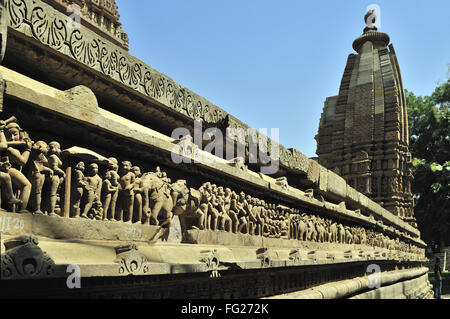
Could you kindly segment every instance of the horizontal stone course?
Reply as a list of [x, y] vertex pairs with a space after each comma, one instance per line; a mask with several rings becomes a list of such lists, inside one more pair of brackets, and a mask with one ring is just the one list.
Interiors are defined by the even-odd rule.
[[125, 224], [121, 222], [101, 221], [79, 218], [72, 218], [50, 217], [45, 215], [19, 214], [4, 212], [0, 212], [0, 230], [3, 235], [14, 236], [18, 236], [26, 233], [51, 239], [68, 240], [120, 241], [129, 242], [129, 241], [144, 242], [148, 242], [159, 233], [160, 228], [156, 226], [137, 224]]

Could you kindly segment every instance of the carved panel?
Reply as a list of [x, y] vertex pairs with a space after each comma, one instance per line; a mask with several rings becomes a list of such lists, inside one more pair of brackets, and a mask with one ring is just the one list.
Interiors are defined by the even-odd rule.
[[10, 240], [5, 241], [6, 252], [1, 257], [1, 279], [5, 280], [12, 279], [46, 278], [54, 275], [55, 269], [55, 263], [38, 245], [39, 243], [36, 237], [28, 235], [24, 235]]
[[119, 274], [132, 275], [141, 275], [149, 273], [149, 267], [147, 263], [147, 258], [143, 255], [139, 253], [136, 244], [132, 243], [124, 246], [116, 247], [116, 251], [117, 257], [116, 262], [120, 264], [118, 271]]

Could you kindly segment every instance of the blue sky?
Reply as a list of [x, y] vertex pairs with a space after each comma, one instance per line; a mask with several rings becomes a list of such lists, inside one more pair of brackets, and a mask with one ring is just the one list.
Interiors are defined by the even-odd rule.
[[147, 0], [116, 0], [125, 32], [129, 34], [131, 54], [255, 128], [280, 128], [280, 143], [289, 148], [294, 147], [310, 157], [315, 156], [316, 145], [315, 138], [325, 97], [337, 95], [348, 55], [353, 52], [352, 43], [362, 32], [365, 27], [363, 17], [369, 4], [378, 4], [381, 9], [381, 32], [389, 33], [398, 57], [405, 88], [419, 95], [430, 95], [438, 82], [446, 81], [450, 59], [450, 0], [417, 0], [375, 1], [347, 0], [343, 1], [257, 0], [182, 0], [161, 1]]

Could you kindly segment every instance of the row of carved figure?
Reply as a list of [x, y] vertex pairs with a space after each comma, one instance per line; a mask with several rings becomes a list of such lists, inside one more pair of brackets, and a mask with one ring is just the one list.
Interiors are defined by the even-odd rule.
[[[186, 196], [188, 192], [185, 181], [181, 180], [173, 185], [165, 172], [161, 172], [158, 166], [154, 172], [142, 174], [139, 166], [134, 166], [128, 161], [118, 162], [116, 158], [103, 159], [97, 154], [86, 149], [74, 148], [62, 152], [60, 144], [55, 141], [48, 143], [41, 141], [33, 142], [27, 132], [19, 126], [16, 118], [12, 117], [5, 121], [0, 121], [0, 173], [2, 208], [21, 213], [47, 214], [51, 216], [64, 216], [67, 210], [67, 217], [142, 223], [157, 225], [170, 222], [175, 205], [180, 197]], [[83, 157], [89, 158], [89, 163], [80, 161], [73, 167], [62, 161], [72, 162]], [[105, 173], [102, 179], [99, 174], [100, 166]], [[65, 175], [70, 168], [70, 177]], [[177, 186], [177, 191], [173, 192], [175, 186]], [[65, 184], [67, 178], [71, 179]]]
[[48, 143], [41, 141], [33, 142], [14, 117], [0, 123], [0, 176], [2, 196], [6, 201], [2, 206], [11, 210], [56, 216], [137, 223], [164, 226], [169, 226], [173, 216], [178, 214], [183, 229], [196, 229], [239, 233], [274, 238], [295, 239], [305, 241], [356, 244], [365, 244], [380, 247], [410, 251], [414, 249], [405, 243], [391, 239], [385, 235], [359, 227], [352, 227], [316, 216], [303, 213], [299, 210], [267, 202], [261, 199], [207, 182], [198, 189], [189, 189], [185, 180], [179, 180], [174, 183], [158, 166], [154, 172], [142, 173], [140, 167], [134, 166], [128, 161], [119, 162], [116, 158], [101, 159], [99, 155], [86, 149], [74, 148], [61, 152], [60, 144], [55, 141]]
[[[191, 203], [183, 217], [186, 228], [195, 228], [199, 229], [256, 235], [272, 238], [294, 239], [304, 241], [370, 245], [376, 247], [414, 252], [415, 246], [401, 242], [398, 238], [394, 240], [383, 234], [361, 227], [353, 227], [320, 217], [303, 213], [298, 209], [294, 209], [284, 206], [266, 202], [262, 199], [255, 198], [242, 192], [238, 194], [233, 190], [207, 182], [200, 187], [198, 197], [197, 204]], [[187, 218], [191, 218], [191, 224], [186, 223]]]

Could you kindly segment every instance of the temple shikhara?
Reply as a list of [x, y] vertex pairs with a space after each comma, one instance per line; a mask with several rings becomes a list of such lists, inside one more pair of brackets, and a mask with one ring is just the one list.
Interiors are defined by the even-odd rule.
[[[408, 129], [406, 105], [399, 65], [388, 35], [368, 26], [352, 46], [356, 53], [349, 56], [338, 95], [326, 100], [317, 137], [317, 160], [269, 139], [267, 145], [256, 145], [279, 169], [273, 174], [264, 174], [267, 163], [252, 152], [254, 142], [265, 138], [234, 116], [128, 53], [129, 38], [123, 29], [115, 0], [2, 0], [0, 4], [0, 220], [0, 298], [134, 298], [138, 299], [247, 298], [297, 299], [308, 298], [430, 298], [432, 294], [427, 273], [425, 248], [414, 218], [411, 190], [411, 157], [408, 151]], [[199, 122], [203, 130], [215, 128], [222, 132], [231, 128], [250, 133], [244, 139], [231, 137], [217, 147], [246, 150], [230, 158], [220, 158], [205, 148], [213, 139], [210, 135], [199, 143], [194, 142]], [[172, 134], [178, 127], [188, 133], [175, 139]], [[174, 153], [184, 161], [174, 162]]]
[[353, 48], [357, 53], [349, 56], [340, 87], [339, 95], [327, 98], [321, 120], [317, 137], [319, 163], [343, 177], [347, 183], [405, 221], [416, 227], [413, 210], [413, 200], [411, 192], [412, 164], [411, 156], [408, 152], [409, 141], [407, 107], [401, 74], [394, 48], [387, 33], [378, 32], [375, 26], [371, 28], [366, 27], [363, 34], [354, 41]]

